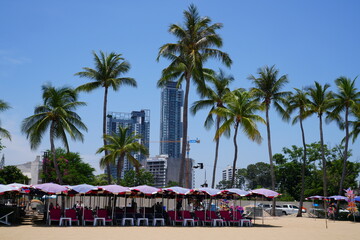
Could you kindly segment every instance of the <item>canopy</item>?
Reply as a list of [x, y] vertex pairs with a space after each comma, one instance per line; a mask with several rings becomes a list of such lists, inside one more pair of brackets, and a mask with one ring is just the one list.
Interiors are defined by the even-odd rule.
[[274, 198], [280, 195], [280, 194], [274, 191], [267, 189], [262, 188], [260, 189], [250, 190], [250, 193], [255, 194], [262, 195], [268, 198]]
[[344, 196], [336, 195], [334, 196], [327, 197], [327, 199], [333, 199], [337, 201], [340, 200], [348, 201], [348, 198]]
[[305, 199], [308, 200], [310, 199], [311, 200], [321, 200], [325, 198], [324, 196], [314, 195], [316, 196], [311, 196]]
[[217, 189], [207, 188], [199, 188], [195, 189], [191, 189], [189, 193], [187, 194], [190, 194], [194, 192], [199, 192], [204, 193], [211, 196], [215, 196], [221, 193], [221, 190]]
[[89, 193], [89, 192], [98, 190], [98, 187], [91, 185], [85, 184], [81, 184], [79, 185], [71, 186], [67, 187], [70, 189], [68, 190], [72, 190], [80, 194], [84, 194]]
[[5, 192], [18, 191], [16, 188], [6, 185], [0, 184], [0, 194], [4, 194]]
[[59, 185], [54, 183], [43, 183], [45, 184], [34, 185], [33, 187], [36, 189], [40, 190], [49, 194], [55, 194], [64, 192], [68, 190], [68, 188], [64, 186]]
[[184, 195], [190, 192], [190, 189], [186, 188], [184, 188], [177, 186], [173, 186], [175, 187], [163, 188], [164, 192], [165, 191], [173, 192], [177, 194]]
[[142, 186], [138, 186], [129, 188], [131, 191], [135, 191], [140, 192], [146, 195], [153, 195], [158, 193], [162, 191], [162, 189], [156, 188], [151, 186], [145, 185], [140, 185]]
[[108, 185], [104, 186], [100, 186], [98, 187], [108, 192], [115, 194], [123, 194], [127, 192], [130, 192], [130, 189], [128, 187], [124, 187], [119, 185]]
[[251, 194], [250, 192], [244, 190], [233, 188], [231, 189], [227, 189], [223, 190], [223, 192], [227, 192], [235, 194], [239, 196], [247, 196]]
[[360, 202], [360, 196], [357, 196], [353, 199], [355, 199], [355, 201]]

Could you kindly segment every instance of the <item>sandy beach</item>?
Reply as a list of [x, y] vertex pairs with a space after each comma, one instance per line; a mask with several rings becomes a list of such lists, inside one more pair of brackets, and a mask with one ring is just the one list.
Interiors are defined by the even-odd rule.
[[89, 240], [94, 239], [98, 240], [117, 239], [137, 239], [158, 240], [169, 239], [173, 240], [188, 239], [233, 239], [270, 240], [278, 240], [285, 239], [298, 240], [313, 239], [320, 240], [339, 239], [356, 240], [360, 239], [360, 224], [347, 221], [328, 221], [328, 228], [326, 229], [324, 219], [302, 218], [297, 218], [293, 216], [285, 216], [281, 217], [266, 217], [263, 225], [261, 220], [257, 220], [255, 227], [183, 227], [179, 226], [173, 227], [123, 227], [119, 226], [94, 227], [90, 226], [86, 227], [81, 227], [33, 226], [29, 225], [6, 227], [0, 227], [0, 240], [27, 240], [31, 239], [42, 240], [52, 240], [75, 239], [80, 240], [84, 239]]

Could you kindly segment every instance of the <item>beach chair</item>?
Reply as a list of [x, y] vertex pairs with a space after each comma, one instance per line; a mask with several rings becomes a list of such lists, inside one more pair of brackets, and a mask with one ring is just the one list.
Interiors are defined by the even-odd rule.
[[206, 211], [206, 215], [209, 216], [210, 219], [213, 226], [217, 226], [218, 224], [218, 223], [222, 226], [224, 226], [224, 222], [223, 219], [220, 218], [215, 211]]
[[234, 211], [233, 216], [234, 220], [239, 222], [239, 226], [245, 226], [243, 225], [252, 226], [252, 224], [251, 219], [247, 218], [244, 218], [241, 213], [235, 212]]
[[176, 223], [180, 223], [183, 224], [183, 218], [182, 220], [181, 216], [179, 212], [172, 211], [168, 211], [168, 214], [171, 226], [172, 225], [176, 225]]
[[239, 225], [241, 223], [237, 220], [234, 220], [229, 211], [219, 211], [220, 215], [220, 216], [228, 226], [231, 226], [231, 224], [235, 225], [235, 224]]
[[65, 212], [65, 216], [66, 218], [70, 218], [71, 223], [72, 222], [76, 222], [79, 227], [79, 221], [76, 210], [74, 209], [66, 209]]
[[111, 223], [109, 224], [113, 225], [113, 219], [111, 218], [110, 217], [108, 212], [107, 209], [98, 209], [97, 212], [97, 218], [104, 218], [105, 224], [107, 223]]
[[90, 222], [94, 223], [94, 218], [92, 210], [88, 209], [84, 209], [83, 220], [83, 224], [85, 227], [86, 223], [86, 222]]
[[181, 215], [183, 220], [183, 224], [184, 226], [188, 224], [186, 223], [190, 223], [193, 227], [195, 224], [198, 225], [199, 219], [195, 218], [191, 215], [190, 211], [180, 211], [180, 215]]
[[57, 222], [60, 222], [61, 216], [61, 209], [55, 208], [57, 209], [51, 209], [49, 212], [48, 223], [50, 226], [52, 221], [55, 222], [53, 221]]
[[195, 211], [194, 213], [197, 220], [202, 223], [203, 226], [205, 226], [207, 222], [208, 223], [211, 225], [212, 222], [209, 215], [208, 214], [205, 219], [205, 213], [204, 211], [203, 211]]
[[[1, 217], [0, 218], [0, 223], [2, 223], [6, 225], [10, 225], [12, 224], [8, 221], [8, 217], [13, 213], [15, 212], [13, 211], [11, 212], [6, 214]], [[2, 220], [3, 219], [5, 220]]]

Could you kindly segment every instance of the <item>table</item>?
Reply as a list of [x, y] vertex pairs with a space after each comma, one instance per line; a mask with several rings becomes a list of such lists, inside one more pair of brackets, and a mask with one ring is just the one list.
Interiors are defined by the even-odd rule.
[[153, 221], [153, 226], [156, 226], [156, 223], [159, 222], [160, 222], [161, 227], [162, 226], [166, 225], [165, 224], [164, 218], [154, 218]]
[[130, 221], [131, 226], [135, 225], [134, 224], [134, 219], [132, 218], [122, 218], [122, 225], [125, 226], [126, 221]]
[[62, 224], [67, 225], [64, 223], [68, 222], [69, 226], [73, 225], [71, 223], [71, 218], [63, 217], [61, 217], [59, 222], [59, 226], [60, 226], [64, 225]]
[[195, 225], [194, 220], [195, 219], [183, 219], [183, 226], [187, 226], [188, 224], [189, 222], [191, 226], [194, 226]]
[[144, 225], [148, 226], [148, 218], [137, 218], [137, 224], [139, 227], [142, 220], [144, 224]]
[[224, 224], [224, 223], [223, 219], [212, 219], [212, 224], [213, 226], [217, 226], [218, 223], [220, 223], [222, 227]]
[[99, 221], [101, 222], [101, 220], [103, 224], [105, 227], [105, 218], [94, 218], [94, 224], [92, 225], [96, 226]]

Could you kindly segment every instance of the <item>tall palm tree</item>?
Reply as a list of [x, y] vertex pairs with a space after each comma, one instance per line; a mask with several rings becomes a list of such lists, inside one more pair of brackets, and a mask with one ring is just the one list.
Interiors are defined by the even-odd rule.
[[[259, 77], [251, 75], [247, 78], [252, 81], [255, 86], [250, 90], [253, 92], [254, 96], [260, 99], [265, 108], [266, 116], [267, 137], [268, 143], [268, 150], [269, 156], [271, 177], [272, 183], [272, 190], [275, 190], [275, 185], [276, 183], [272, 151], [271, 142], [271, 138], [270, 123], [269, 114], [270, 106], [273, 105], [280, 114], [284, 115], [285, 111], [280, 104], [285, 102], [285, 98], [291, 93], [286, 91], [280, 91], [285, 85], [288, 81], [287, 75], [283, 75], [278, 78], [279, 70], [275, 68], [275, 65], [270, 67], [266, 66], [258, 69], [258, 73]], [[275, 214], [275, 197], [272, 206], [272, 214]]]
[[358, 104], [352, 111], [355, 118], [355, 120], [351, 121], [349, 121], [349, 126], [352, 127], [352, 131], [349, 133], [349, 137], [352, 138], [352, 142], [354, 143], [357, 139], [359, 134], [360, 134], [360, 104]]
[[104, 138], [107, 144], [100, 148], [98, 150], [96, 153], [107, 152], [107, 155], [103, 156], [100, 161], [100, 166], [103, 167], [107, 166], [109, 164], [117, 164], [117, 184], [120, 184], [121, 177], [121, 173], [123, 168], [125, 156], [134, 166], [138, 170], [141, 165], [132, 155], [135, 152], [139, 152], [143, 154], [148, 154], [148, 149], [137, 141], [142, 137], [138, 135], [134, 135], [134, 133], [128, 133], [129, 127], [119, 127], [119, 133], [111, 135], [104, 135]]
[[300, 197], [299, 210], [296, 217], [302, 217], [302, 210], [304, 198], [305, 184], [305, 171], [307, 159], [307, 153], [305, 137], [303, 125], [303, 120], [310, 115], [309, 108], [309, 101], [307, 92], [296, 88], [295, 88], [295, 93], [290, 95], [287, 100], [287, 112], [290, 116], [294, 111], [298, 111], [297, 115], [293, 119], [292, 123], [293, 125], [299, 122], [301, 130], [302, 139], [303, 147], [303, 158], [301, 174], [301, 192]]
[[265, 123], [264, 119], [255, 113], [263, 108], [262, 107], [259, 101], [253, 98], [252, 94], [248, 92], [243, 89], [237, 89], [232, 92], [228, 93], [225, 97], [226, 108], [217, 108], [213, 110], [213, 113], [217, 114], [222, 117], [226, 118], [216, 134], [216, 138], [219, 138], [224, 132], [228, 131], [233, 126], [235, 130], [233, 138], [234, 146], [235, 150], [234, 155], [233, 166], [233, 170], [231, 182], [231, 186], [234, 186], [235, 173], [236, 169], [236, 165], [238, 152], [237, 139], [237, 134], [240, 127], [244, 133], [249, 139], [258, 143], [261, 143], [262, 139], [261, 135], [257, 127], [257, 122]]
[[[10, 140], [11, 140], [11, 136], [8, 130], [5, 129], [0, 127], [0, 133], [0, 137], [4, 137]], [[9, 104], [7, 103], [2, 100], [0, 100], [0, 112], [4, 111], [10, 108]], [[1, 126], [1, 120], [0, 122], [0, 126]]]
[[[353, 81], [352, 79], [341, 76], [343, 77], [336, 78], [335, 83], [338, 89], [338, 93], [334, 93], [334, 99], [332, 103], [333, 109], [329, 116], [329, 120], [335, 120], [339, 123], [343, 122], [345, 130], [345, 147], [343, 155], [343, 165], [342, 174], [339, 187], [339, 195], [342, 195], [343, 191], [343, 185], [345, 177], [346, 171], [346, 164], [348, 156], [349, 131], [349, 117], [351, 110], [356, 108], [360, 102], [360, 93], [355, 86], [356, 77]], [[342, 112], [344, 112], [344, 119], [339, 117]]]
[[[331, 86], [328, 83], [323, 86], [319, 83], [315, 81], [315, 86], [308, 88], [309, 99], [310, 103], [310, 110], [312, 114], [316, 114], [319, 119], [320, 142], [321, 146], [321, 153], [323, 173], [323, 192], [324, 196], [328, 196], [327, 187], [327, 166], [326, 168], [327, 163], [325, 157], [325, 150], [323, 134], [323, 115], [328, 113], [328, 112], [332, 107], [331, 105], [333, 93], [327, 89]], [[327, 214], [326, 212], [325, 210], [325, 214]]]
[[[121, 57], [123, 55], [112, 52], [109, 55], [101, 51], [99, 55], [93, 52], [95, 65], [95, 69], [84, 67], [82, 72], [75, 73], [76, 76], [84, 77], [92, 80], [91, 81], [82, 85], [77, 88], [78, 91], [90, 92], [98, 88], [103, 87], [104, 89], [103, 116], [103, 135], [107, 134], [106, 133], [106, 124], [107, 106], [108, 90], [112, 88], [115, 92], [122, 86], [129, 86], [136, 87], [137, 85], [136, 80], [132, 78], [126, 77], [119, 77], [126, 73], [130, 70], [130, 64]], [[108, 181], [110, 185], [111, 180], [110, 169], [110, 165], [107, 165]], [[104, 145], [106, 145], [106, 141], [104, 137]], [[105, 151], [105, 155], [107, 154]]]
[[24, 119], [21, 127], [21, 131], [26, 134], [30, 142], [31, 149], [37, 149], [41, 143], [42, 138], [49, 128], [50, 139], [50, 143], [54, 166], [59, 184], [63, 184], [62, 177], [56, 160], [54, 140], [59, 139], [64, 145], [68, 152], [69, 150], [69, 146], [66, 133], [74, 140], [79, 140], [83, 141], [83, 135], [80, 130], [84, 130], [87, 131], [87, 128], [81, 120], [80, 116], [74, 111], [77, 107], [86, 105], [86, 103], [78, 101], [78, 96], [76, 91], [68, 87], [56, 88], [50, 85], [42, 85], [42, 94], [43, 104], [35, 107], [33, 115]]
[[[230, 92], [229, 85], [234, 80], [233, 76], [226, 76], [225, 72], [221, 70], [218, 74], [214, 74], [209, 76], [208, 81], [213, 87], [207, 86], [205, 90], [204, 95], [205, 99], [201, 100], [195, 102], [191, 108], [192, 113], [195, 114], [201, 109], [210, 108], [210, 110], [204, 124], [204, 125], [208, 130], [212, 126], [214, 122], [213, 115], [212, 111], [217, 108], [225, 108], [224, 99], [225, 95]], [[214, 188], [215, 186], [215, 180], [218, 157], [218, 155], [220, 138], [215, 138], [216, 144], [214, 165], [213, 168], [212, 184], [211, 187]], [[219, 130], [221, 121], [224, 119], [217, 115], [216, 118], [216, 132]]]
[[[185, 94], [183, 108], [183, 125], [182, 142], [181, 161], [179, 175], [179, 182], [182, 186], [184, 182], [184, 172], [185, 168], [187, 139], [188, 121], [188, 102], [191, 78], [197, 86], [199, 91], [204, 88], [203, 65], [209, 58], [216, 58], [221, 60], [226, 66], [230, 66], [232, 61], [227, 54], [215, 48], [222, 47], [222, 38], [215, 32], [223, 26], [219, 23], [211, 24], [211, 19], [208, 17], [200, 17], [197, 8], [192, 3], [188, 9], [184, 11], [184, 25], [170, 24], [169, 31], [178, 39], [176, 43], [168, 43], [160, 47], [158, 54], [157, 60], [163, 57], [171, 61], [170, 65], [162, 70], [162, 75], [157, 84], [159, 88], [165, 86], [168, 81], [174, 80], [178, 80], [178, 86], [185, 81]], [[186, 179], [185, 187], [189, 185], [189, 179]], [[188, 178], [188, 173], [185, 177]]]

